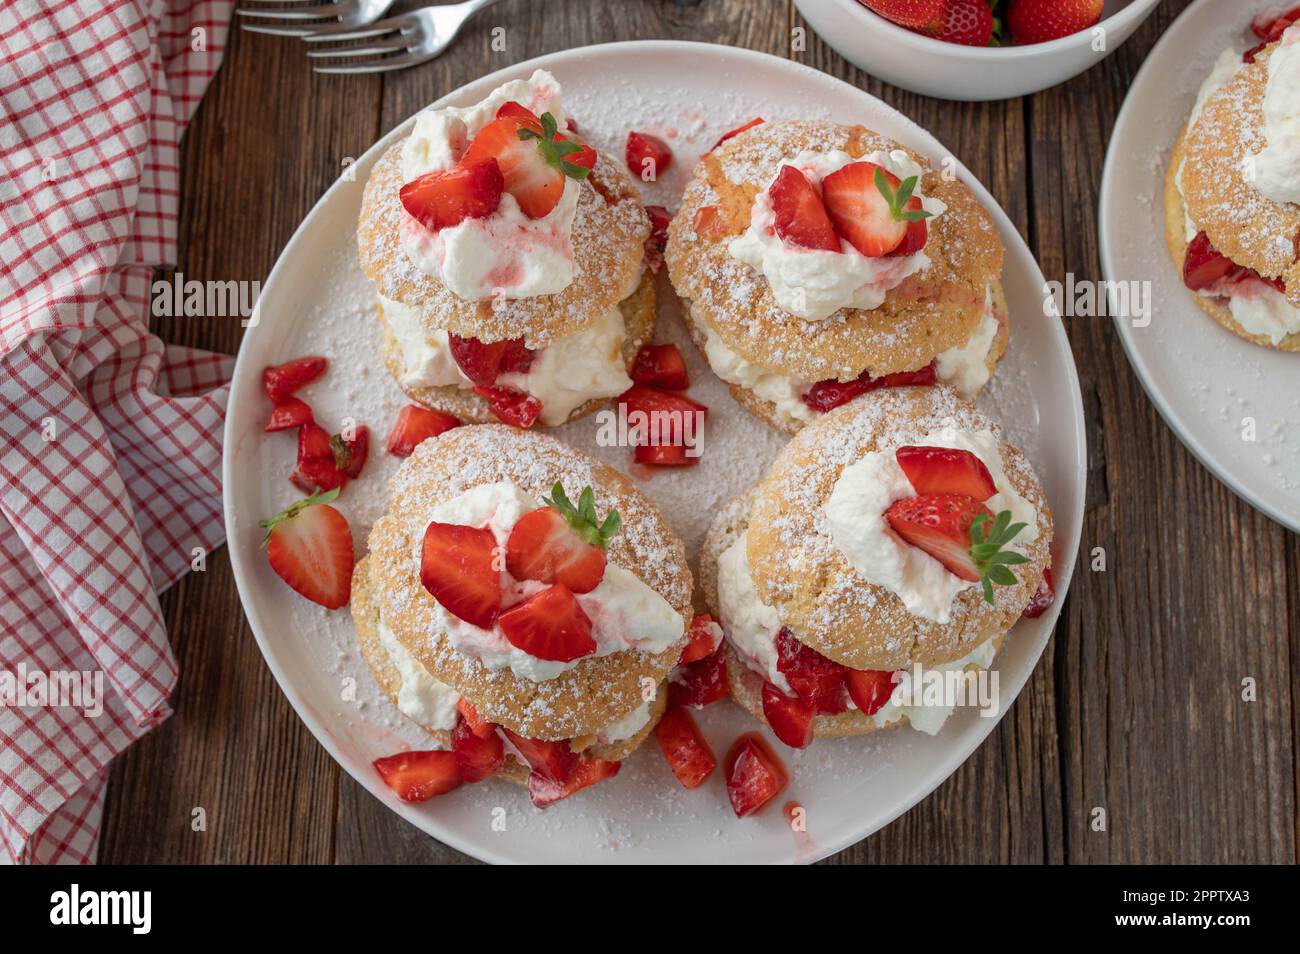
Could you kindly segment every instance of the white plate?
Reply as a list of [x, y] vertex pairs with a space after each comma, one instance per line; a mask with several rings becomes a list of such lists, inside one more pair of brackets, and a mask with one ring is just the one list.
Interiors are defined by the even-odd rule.
[[[1100, 255], [1104, 277], [1111, 281], [1150, 281], [1153, 306], [1150, 326], [1140, 327], [1117, 315], [1114, 321], [1133, 368], [1164, 419], [1193, 454], [1229, 488], [1277, 522], [1300, 532], [1300, 443], [1294, 439], [1294, 423], [1300, 419], [1300, 355], [1255, 346], [1222, 328], [1197, 307], [1164, 243], [1164, 179], [1173, 144], [1216, 57], [1228, 46], [1243, 51], [1258, 42], [1249, 30], [1250, 19], [1268, 3], [1228, 4], [1202, 0], [1188, 8], [1158, 41], [1135, 80], [1115, 124], [1103, 173], [1099, 217]], [[1256, 442], [1243, 441], [1246, 418], [1254, 418]]]
[[[367, 472], [340, 497], [360, 550], [370, 524], [384, 509], [387, 479], [397, 462], [383, 453], [383, 437], [404, 400], [376, 360], [367, 286], [357, 266], [354, 231], [364, 178], [377, 154], [410, 128], [408, 120], [357, 162], [357, 182], [336, 182], [295, 233], [264, 286], [260, 324], [249, 329], [240, 351], [226, 425], [225, 502], [231, 560], [249, 621], [268, 664], [301, 717], [334, 758], [377, 797], [432, 836], [481, 859], [502, 862], [784, 862], [816, 859], [851, 845], [895, 818], [940, 784], [992, 730], [996, 720], [962, 710], [936, 738], [909, 730], [818, 743], [801, 753], [782, 749], [794, 776], [784, 799], [798, 800], [808, 811], [808, 833], [794, 836], [777, 805], [757, 817], [738, 822], [728, 805], [720, 769], [699, 789], [688, 793], [673, 779], [653, 739], [626, 761], [618, 778], [540, 813], [531, 806], [523, 789], [504, 784], [470, 786], [420, 806], [402, 804], [385, 789], [369, 763], [421, 739], [374, 685], [357, 652], [348, 612], [327, 613], [290, 592], [266, 565], [256, 521], [297, 497], [285, 478], [293, 467], [294, 438], [260, 432], [269, 408], [260, 388], [261, 368], [307, 352], [331, 357], [330, 373], [305, 393], [320, 419], [336, 428], [349, 413], [376, 431]], [[562, 81], [567, 108], [598, 147], [619, 156], [628, 127], [670, 135], [679, 167], [650, 190], [649, 201], [674, 200], [697, 157], [720, 133], [752, 117], [815, 116], [863, 122], [941, 161], [948, 154], [933, 138], [876, 99], [816, 71], [762, 54], [712, 45], [654, 41], [603, 45], [549, 55], [475, 81], [446, 98], [459, 105], [476, 101], [501, 83], [545, 66]], [[1081, 526], [1085, 465], [1081, 400], [1071, 353], [1058, 322], [1041, 318], [1042, 275], [1014, 227], [964, 168], [962, 174], [995, 217], [1008, 250], [1004, 281], [1013, 316], [1012, 350], [992, 388], [991, 405], [1035, 463], [1055, 512], [1057, 575], [1062, 596], [1073, 570]], [[755, 482], [770, 464], [784, 439], [739, 409], [686, 340], [665, 282], [661, 337], [680, 343], [693, 375], [692, 394], [712, 407], [702, 463], [690, 471], [657, 474], [641, 483], [695, 552], [715, 506]], [[1049, 637], [1056, 613], [1019, 624], [998, 658], [1004, 712], [1026, 680]], [[720, 761], [736, 735], [757, 727], [739, 708], [720, 703], [701, 713], [701, 723]], [[620, 468], [629, 466], [628, 449], [595, 447], [595, 425], [588, 419], [564, 427], [561, 437]], [[505, 809], [505, 831], [493, 831], [494, 809]]]

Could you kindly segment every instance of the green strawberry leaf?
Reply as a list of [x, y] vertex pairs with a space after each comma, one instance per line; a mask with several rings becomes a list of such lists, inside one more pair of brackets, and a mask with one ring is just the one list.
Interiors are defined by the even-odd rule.
[[1004, 549], [1027, 527], [1026, 523], [1011, 523], [1012, 516], [1010, 510], [1002, 510], [991, 521], [987, 513], [980, 514], [970, 523], [969, 534], [971, 543], [970, 554], [981, 576], [980, 580], [985, 600], [990, 604], [994, 602], [993, 585], [1010, 586], [1018, 582], [1017, 577], [1008, 567], [1028, 562], [1028, 558], [1015, 550]]
[[568, 498], [561, 483], [557, 482], [552, 489], [551, 498], [543, 498], [543, 502], [560, 513], [578, 536], [590, 545], [607, 549], [612, 539], [621, 529], [621, 517], [616, 510], [611, 510], [602, 523], [596, 512], [594, 491], [589, 485], [580, 493], [577, 507]]

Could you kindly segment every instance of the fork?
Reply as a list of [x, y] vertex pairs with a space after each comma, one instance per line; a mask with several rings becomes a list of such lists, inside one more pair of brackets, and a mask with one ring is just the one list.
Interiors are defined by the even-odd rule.
[[[266, 5], [276, 0], [243, 0], [248, 4], [257, 4], [252, 7], [243, 7], [235, 11], [236, 15], [285, 21], [279, 24], [248, 21], [241, 22], [242, 30], [278, 36], [303, 37], [322, 29], [352, 29], [374, 23], [392, 6], [394, 0], [338, 0], [328, 3], [290, 6], [280, 3], [274, 6]], [[302, 22], [324, 20], [332, 22]]]
[[432, 60], [445, 51], [467, 21], [476, 13], [500, 0], [466, 0], [462, 3], [429, 6], [363, 26], [355, 27], [331, 26], [302, 37], [308, 43], [362, 39], [370, 41], [361, 45], [308, 49], [307, 56], [315, 59], [367, 56], [372, 58], [353, 63], [314, 65], [315, 72], [337, 74], [372, 73], [406, 68]]

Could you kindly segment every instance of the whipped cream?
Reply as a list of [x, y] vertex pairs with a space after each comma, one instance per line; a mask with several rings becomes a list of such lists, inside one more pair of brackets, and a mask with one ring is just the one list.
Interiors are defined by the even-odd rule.
[[460, 695], [456, 690], [433, 677], [423, 665], [401, 642], [381, 618], [377, 628], [381, 643], [391, 662], [398, 672], [401, 680], [397, 698], [397, 706], [404, 715], [426, 728], [451, 731], [457, 722], [457, 705]]
[[[891, 696], [890, 700], [869, 718], [879, 726], [885, 726], [899, 721], [903, 716], [907, 716], [909, 724], [912, 728], [930, 735], [936, 735], [952, 714], [956, 706], [930, 705], [906, 705], [902, 703], [903, 687], [898, 685]], [[982, 670], [989, 670], [996, 654], [995, 639], [991, 638], [978, 646], [966, 656], [953, 662], [925, 667], [926, 671], [937, 672], [961, 671], [972, 665]], [[850, 702], [852, 709], [857, 707]]]
[[597, 740], [599, 744], [606, 745], [630, 739], [643, 729], [650, 719], [652, 710], [652, 701], [646, 701], [636, 708], [623, 718], [597, 731]]
[[[846, 307], [868, 310], [881, 306], [888, 292], [912, 275], [928, 267], [931, 262], [922, 250], [907, 256], [871, 258], [863, 255], [847, 241], [841, 240], [841, 252], [799, 248], [783, 242], [775, 233], [775, 216], [768, 191], [771, 181], [754, 200], [749, 228], [729, 244], [729, 254], [763, 273], [781, 309], [805, 320], [821, 320]], [[814, 185], [844, 166], [857, 161], [871, 161], [903, 180], [911, 176], [921, 177], [925, 170], [901, 150], [878, 151], [857, 159], [838, 149], [823, 154], [806, 150], [781, 165], [790, 165], [800, 170]], [[921, 199], [923, 208], [936, 217], [947, 210], [944, 202], [924, 196], [918, 188], [914, 194]]]
[[[586, 659], [632, 649], [658, 654], [684, 635], [685, 621], [666, 600], [629, 571], [608, 561], [601, 583], [589, 593], [574, 595], [590, 621], [597, 650]], [[519, 678], [543, 682], [577, 666], [581, 661], [562, 662], [539, 659], [510, 644], [498, 625], [489, 630], [477, 627], [451, 614], [435, 601], [434, 616], [437, 629], [446, 634], [459, 652], [477, 659], [490, 669], [508, 668]], [[432, 508], [432, 521], [490, 528], [503, 551], [513, 526], [525, 514], [542, 506], [540, 502], [508, 481], [477, 486]], [[538, 581], [516, 581], [503, 566], [500, 573], [504, 610], [547, 587]], [[413, 556], [418, 566], [419, 550]]]
[[[924, 551], [899, 539], [888, 526], [883, 513], [896, 501], [917, 496], [896, 458], [896, 448], [866, 454], [862, 459], [843, 468], [824, 509], [833, 542], [863, 578], [896, 594], [911, 614], [942, 624], [950, 623], [952, 602], [962, 590], [979, 585], [961, 579]], [[930, 433], [914, 444], [969, 450], [987, 466], [998, 492], [984, 504], [995, 514], [1009, 509], [1013, 521], [1027, 524], [1011, 545], [1019, 551], [1038, 538], [1038, 523], [1035, 508], [1015, 490], [1004, 472], [996, 434], [987, 430], [972, 432], [949, 426]]]
[[[581, 183], [565, 176], [563, 195], [554, 209], [542, 218], [532, 219], [524, 214], [513, 197], [503, 193], [499, 208], [487, 217], [463, 220], [459, 225], [433, 232], [405, 213], [400, 229], [401, 248], [414, 265], [463, 299], [519, 298], [558, 293], [572, 283], [576, 269], [570, 237]], [[562, 129], [566, 121], [559, 84], [549, 72], [538, 70], [527, 80], [515, 80], [500, 86], [479, 103], [469, 107], [429, 108], [420, 113], [400, 155], [403, 181], [408, 183], [422, 175], [453, 168], [479, 130], [495, 119], [497, 111], [508, 101], [517, 101], [537, 115], [550, 111]]]
[[717, 589], [720, 617], [725, 623], [725, 636], [748, 665], [786, 693], [794, 695], [790, 685], [778, 668], [778, 656], [775, 639], [782, 626], [777, 610], [762, 602], [753, 582], [747, 550], [747, 531], [717, 558]]
[[401, 384], [408, 387], [456, 386], [468, 389], [474, 385], [460, 368], [450, 350], [448, 332], [441, 329], [430, 331], [425, 329], [419, 309], [381, 295], [378, 296], [380, 315], [397, 344], [402, 363]]
[[1288, 336], [1300, 333], [1300, 310], [1272, 285], [1257, 279], [1252, 278], [1235, 283], [1224, 291], [1232, 316], [1247, 332], [1268, 338], [1274, 346]]
[[972, 400], [990, 379], [991, 372], [988, 366], [988, 358], [1000, 326], [992, 306], [992, 288], [986, 290], [984, 307], [980, 322], [971, 337], [966, 343], [939, 354], [936, 359], [936, 373], [939, 379], [953, 386], [964, 399]]
[[1300, 28], [1292, 26], [1285, 33], [1267, 62], [1268, 78], [1262, 109], [1264, 122], [1263, 130], [1267, 143], [1266, 147], [1248, 160], [1248, 177], [1260, 193], [1278, 203], [1300, 203]]

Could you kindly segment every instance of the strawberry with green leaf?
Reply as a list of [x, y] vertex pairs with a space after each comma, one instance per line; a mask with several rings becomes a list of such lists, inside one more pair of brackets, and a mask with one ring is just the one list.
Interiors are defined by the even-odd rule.
[[915, 175], [903, 181], [873, 162], [859, 161], [847, 164], [824, 178], [821, 184], [823, 202], [838, 235], [849, 242], [865, 257], [881, 257], [893, 254], [910, 254], [924, 246], [927, 236], [925, 219], [932, 214], [923, 208], [919, 197], [914, 195], [918, 182]]
[[562, 584], [575, 593], [587, 593], [595, 589], [603, 579], [606, 562], [605, 551], [621, 528], [621, 517], [616, 510], [611, 510], [602, 522], [597, 515], [594, 490], [590, 486], [583, 488], [576, 507], [568, 498], [561, 483], [556, 482], [550, 498], [544, 498], [545, 506], [524, 515], [513, 527], [506, 546], [506, 568], [517, 580], [534, 580], [550, 584]]
[[460, 165], [473, 165], [490, 160], [495, 161], [502, 175], [504, 191], [514, 197], [523, 212], [530, 218], [543, 218], [555, 208], [563, 194], [567, 177], [580, 181], [589, 175], [597, 160], [596, 150], [559, 135], [556, 117], [548, 112], [538, 117], [518, 103], [510, 102], [501, 107], [494, 120], [479, 130], [460, 161]]

